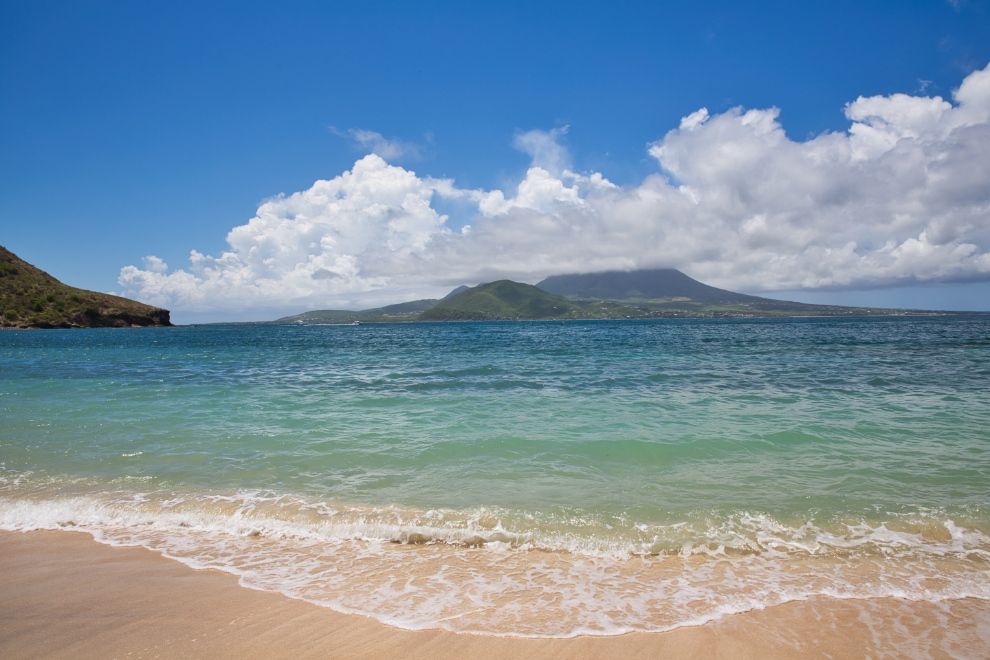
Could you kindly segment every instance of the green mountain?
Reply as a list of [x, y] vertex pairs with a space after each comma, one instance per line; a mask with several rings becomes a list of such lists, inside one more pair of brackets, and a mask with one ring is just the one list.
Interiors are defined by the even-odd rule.
[[75, 288], [64, 284], [47, 273], [24, 261], [0, 245], [0, 327], [43, 328], [157, 326], [170, 326], [169, 311], [117, 296]]
[[343, 323], [366, 322], [573, 319], [635, 319], [701, 317], [844, 316], [877, 315], [909, 315], [946, 314], [941, 312], [818, 305], [769, 299], [720, 289], [706, 285], [674, 269], [648, 270], [577, 274], [548, 277], [535, 286], [507, 280], [501, 280], [472, 287], [460, 286], [441, 300], [427, 299], [361, 311], [319, 310], [279, 319], [274, 323]]
[[696, 280], [675, 269], [646, 269], [631, 271], [617, 271], [551, 276], [538, 283], [537, 288], [578, 301], [603, 300], [619, 301], [637, 308], [648, 317], [687, 316], [731, 316], [754, 315], [761, 316], [898, 314], [906, 310], [876, 309], [810, 304], [764, 298], [730, 291], [710, 286]]
[[611, 301], [577, 302], [561, 296], [548, 293], [534, 286], [506, 280], [500, 280], [471, 288], [443, 300], [420, 315], [419, 320], [430, 321], [481, 320], [622, 318], [642, 316], [637, 310]]
[[648, 269], [631, 271], [615, 271], [551, 276], [538, 283], [537, 287], [551, 293], [582, 299], [636, 300], [669, 300], [686, 299], [709, 304], [743, 304], [768, 300], [757, 297], [716, 288], [702, 283], [675, 269]]

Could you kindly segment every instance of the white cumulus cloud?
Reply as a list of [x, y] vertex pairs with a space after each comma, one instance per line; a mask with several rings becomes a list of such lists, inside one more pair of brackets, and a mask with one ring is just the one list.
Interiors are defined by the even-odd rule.
[[[533, 281], [553, 273], [661, 266], [677, 267], [704, 281], [730, 288], [753, 290], [878, 286], [926, 281], [990, 280], [990, 66], [968, 75], [950, 99], [902, 94], [858, 98], [845, 105], [848, 128], [796, 142], [785, 134], [778, 109], [732, 109], [712, 116], [704, 107], [685, 116], [678, 126], [647, 147], [659, 170], [635, 185], [617, 186], [599, 172], [575, 172], [568, 151], [559, 143], [567, 128], [517, 133], [514, 144], [532, 157], [532, 164], [513, 190], [460, 189], [452, 180], [431, 178], [387, 162], [395, 158], [370, 131], [365, 148], [370, 152], [340, 176], [315, 182], [309, 189], [264, 201], [252, 219], [228, 232], [228, 250], [215, 257], [192, 251], [189, 264], [172, 270], [157, 256], [123, 268], [118, 279], [126, 294], [180, 311], [209, 311], [373, 305], [443, 292], [455, 285], [505, 277]], [[467, 215], [453, 222], [436, 208], [443, 197]]]

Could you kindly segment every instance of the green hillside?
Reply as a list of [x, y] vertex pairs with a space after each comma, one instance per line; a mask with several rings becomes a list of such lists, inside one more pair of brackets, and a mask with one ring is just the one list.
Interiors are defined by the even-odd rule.
[[630, 271], [612, 271], [550, 276], [535, 286], [548, 292], [574, 298], [640, 301], [647, 300], [688, 300], [709, 304], [743, 304], [759, 302], [767, 299], [716, 288], [698, 281], [675, 269], [646, 269]]
[[169, 311], [120, 297], [71, 287], [21, 259], [0, 245], [0, 327], [45, 328], [157, 326], [170, 326]]
[[794, 316], [890, 315], [918, 312], [906, 310], [866, 308], [811, 304], [765, 298], [721, 289], [704, 284], [675, 269], [644, 269], [631, 271], [612, 271], [551, 276], [535, 285], [540, 289], [579, 302], [602, 300], [616, 301], [635, 308], [642, 316], [651, 317]]
[[426, 299], [362, 311], [318, 310], [279, 319], [274, 323], [339, 323], [366, 322], [504, 320], [585, 319], [728, 318], [749, 317], [903, 315], [943, 315], [951, 312], [849, 307], [791, 302], [737, 293], [709, 286], [673, 269], [647, 270], [576, 274], [549, 277], [535, 286], [507, 280], [496, 281], [471, 288], [462, 285], [440, 300]]
[[421, 299], [377, 308], [362, 310], [315, 310], [277, 319], [273, 323], [284, 324], [288, 323], [307, 324], [325, 324], [367, 322], [393, 322], [417, 320], [421, 312], [428, 310], [440, 301], [436, 299]]
[[297, 324], [348, 324], [358, 322], [402, 322], [419, 320], [420, 314], [430, 309], [442, 301], [447, 300], [469, 289], [469, 287], [462, 285], [454, 289], [441, 299], [422, 299], [394, 304], [381, 307], [362, 310], [314, 310], [277, 319], [271, 323], [282, 324], [292, 323]]
[[641, 317], [642, 313], [638, 310], [610, 301], [583, 303], [545, 292], [534, 286], [506, 280], [500, 280], [471, 288], [455, 296], [444, 300], [420, 315], [419, 319], [426, 321], [482, 320], [611, 318]]

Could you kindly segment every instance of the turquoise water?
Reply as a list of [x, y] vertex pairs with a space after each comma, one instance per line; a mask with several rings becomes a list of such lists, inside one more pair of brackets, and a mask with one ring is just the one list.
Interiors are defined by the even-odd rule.
[[990, 317], [613, 322], [550, 322], [320, 326], [228, 325], [135, 330], [0, 332], [0, 529], [79, 528], [111, 543], [144, 545], [196, 565], [237, 572], [245, 582], [405, 626], [537, 635], [665, 629], [739, 610], [825, 593], [842, 596], [897, 595], [916, 598], [990, 597]]

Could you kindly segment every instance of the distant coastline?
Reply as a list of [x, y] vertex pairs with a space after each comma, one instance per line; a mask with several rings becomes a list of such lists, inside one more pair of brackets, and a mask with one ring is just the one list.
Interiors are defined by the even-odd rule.
[[948, 316], [980, 312], [969, 312], [842, 306], [801, 303], [764, 298], [711, 287], [672, 268], [630, 271], [614, 271], [549, 277], [535, 285], [503, 280], [481, 284], [474, 287], [460, 286], [441, 299], [424, 299], [364, 310], [315, 310], [264, 322], [280, 324], [340, 324], [355, 323], [557, 320], [637, 320], [691, 318], [773, 318], [887, 316]]

